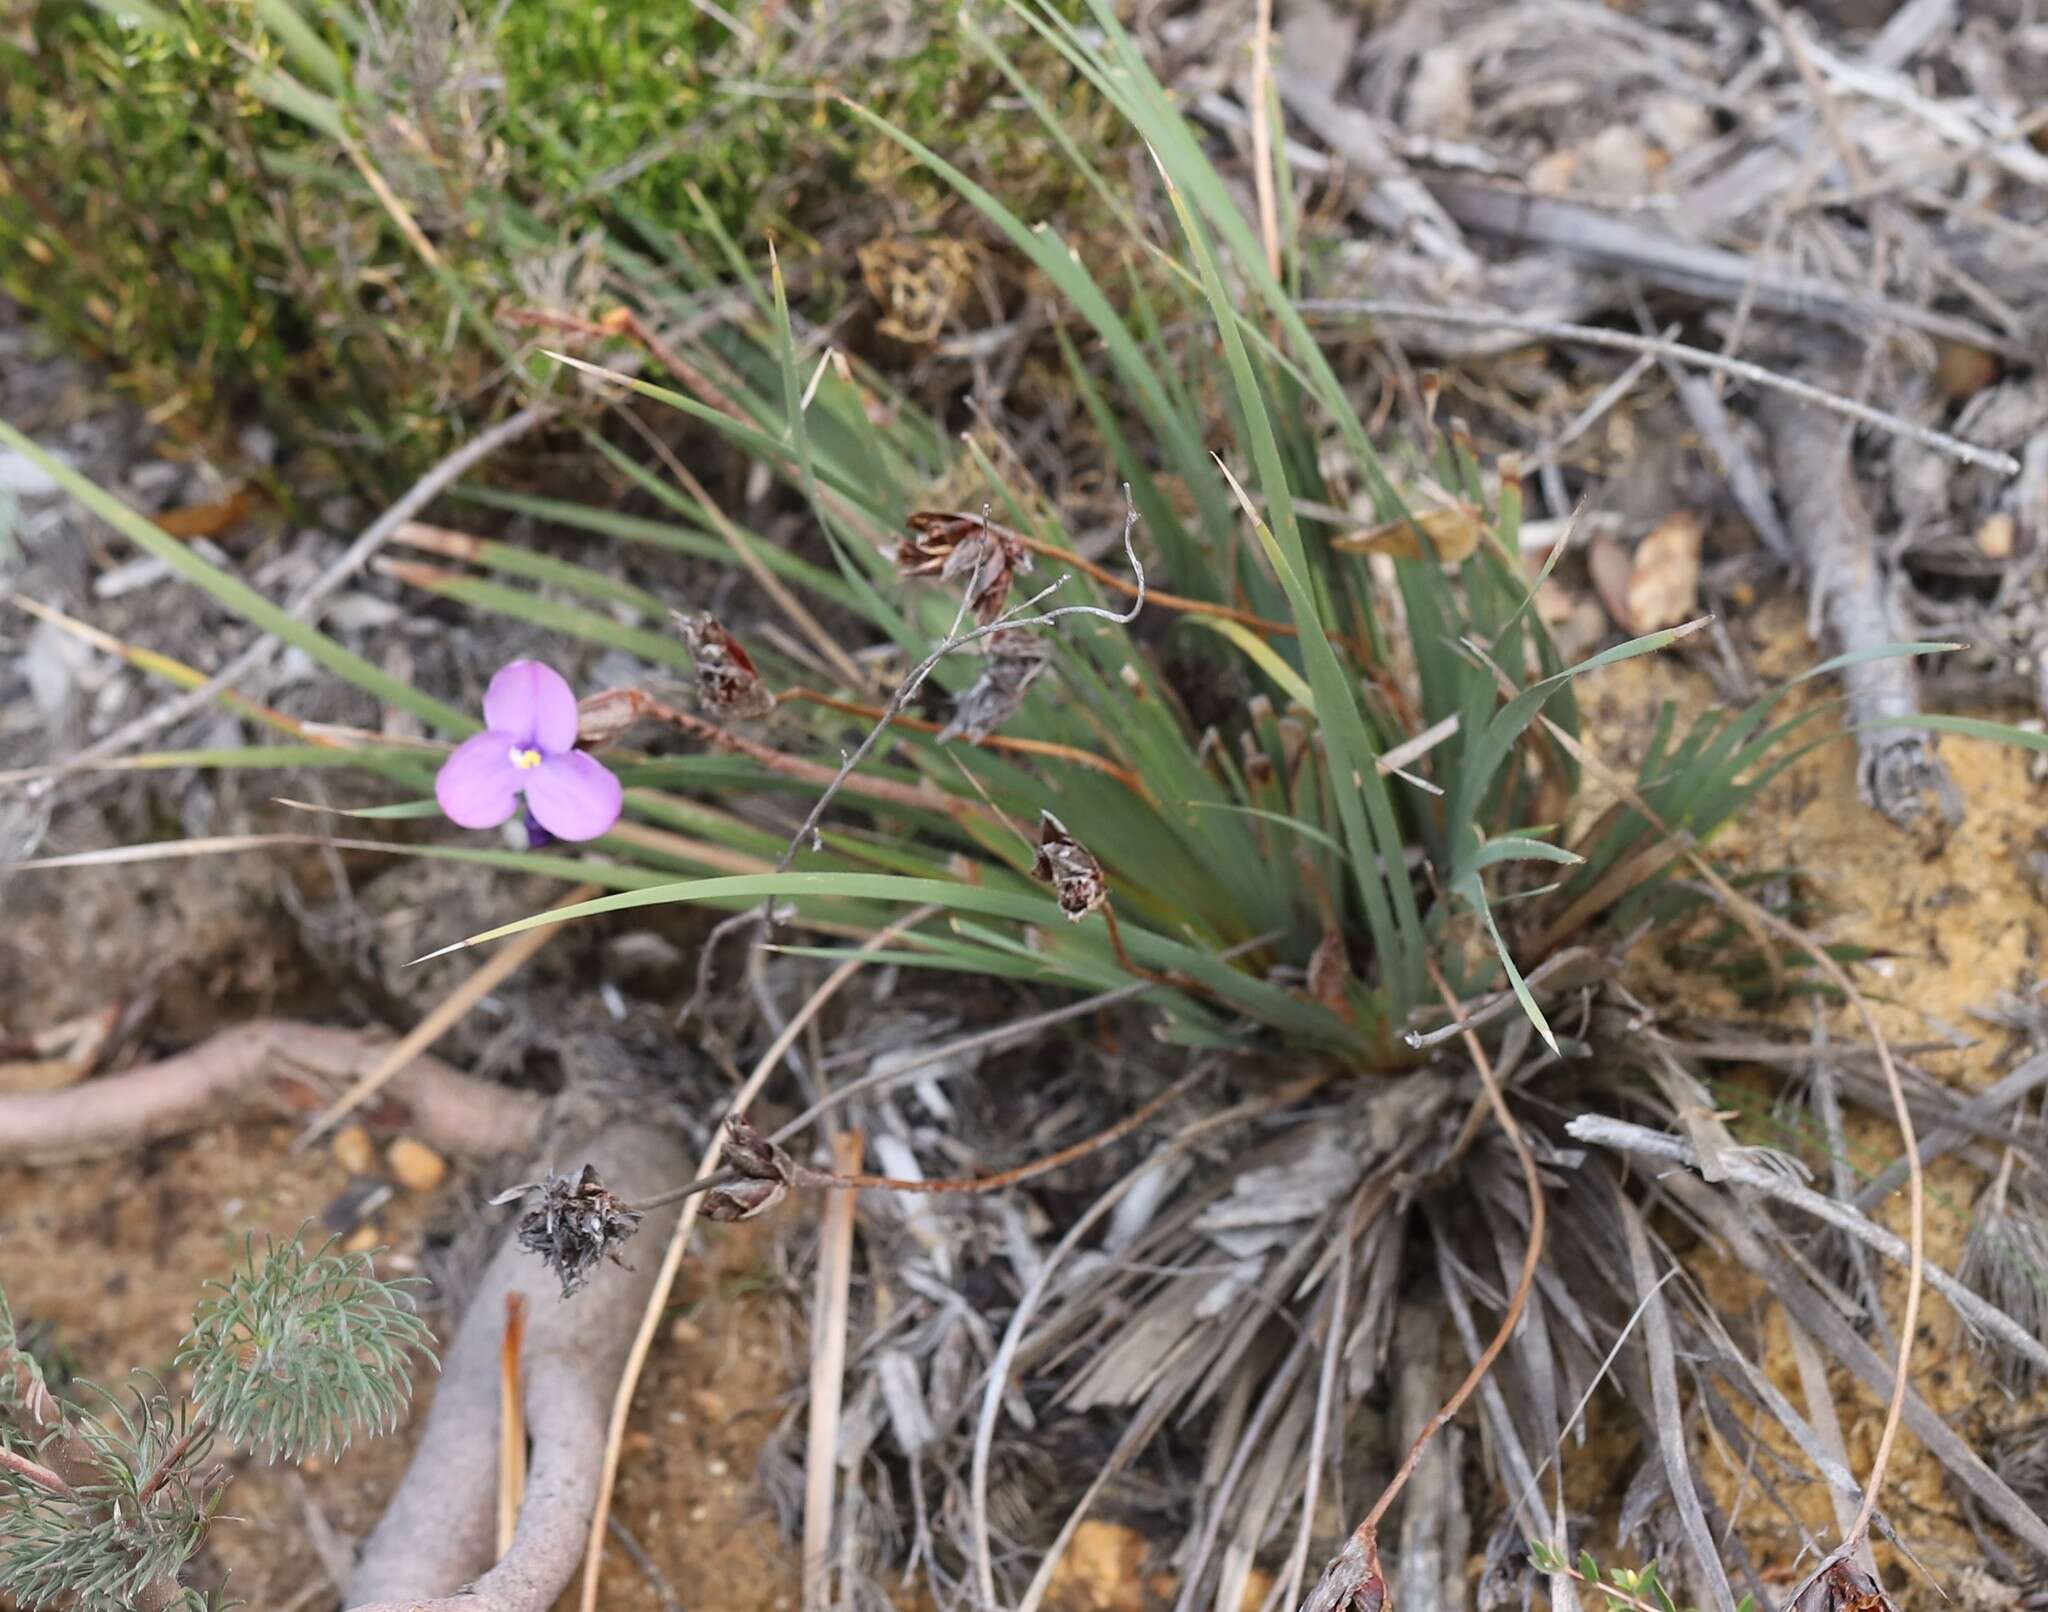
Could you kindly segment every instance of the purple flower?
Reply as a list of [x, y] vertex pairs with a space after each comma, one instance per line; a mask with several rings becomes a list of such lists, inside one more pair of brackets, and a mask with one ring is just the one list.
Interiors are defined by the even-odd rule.
[[606, 833], [620, 817], [623, 789], [615, 776], [590, 756], [576, 749], [579, 707], [563, 676], [545, 664], [525, 659], [506, 664], [493, 678], [484, 697], [485, 730], [455, 748], [435, 780], [437, 800], [446, 816], [462, 828], [493, 828], [512, 818], [523, 794], [528, 814], [551, 836], [564, 841], [585, 841]]

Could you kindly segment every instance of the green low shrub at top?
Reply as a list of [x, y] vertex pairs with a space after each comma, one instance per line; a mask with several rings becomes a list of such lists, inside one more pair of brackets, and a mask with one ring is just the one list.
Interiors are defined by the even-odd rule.
[[[879, 145], [855, 127], [834, 96], [900, 112], [914, 129], [969, 137], [981, 175], [1018, 183], [1043, 173], [1046, 205], [1066, 208], [1079, 198], [1071, 171], [1043, 137], [1019, 138], [989, 65], [963, 52], [954, 34], [879, 4], [838, 7], [814, 24], [764, 0], [734, 0], [731, 9], [640, 0], [531, 0], [464, 11], [454, 0], [384, 0], [368, 8], [316, 0], [43, 0], [0, 43], [0, 287], [50, 330], [109, 364], [146, 405], [201, 432], [250, 410], [293, 443], [323, 445], [355, 479], [395, 476], [436, 456], [502, 391], [514, 345], [492, 320], [501, 303], [531, 301], [583, 255], [607, 264], [718, 255], [722, 242], [774, 234], [799, 246], [821, 220], [846, 234], [929, 219], [935, 189], [872, 161]], [[865, 210], [857, 200], [865, 175], [884, 192]]]

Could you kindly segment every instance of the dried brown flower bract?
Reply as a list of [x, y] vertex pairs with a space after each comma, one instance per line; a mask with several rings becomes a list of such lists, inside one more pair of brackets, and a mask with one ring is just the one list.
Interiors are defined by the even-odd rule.
[[1302, 1612], [1390, 1612], [1393, 1605], [1377, 1550], [1376, 1533], [1362, 1527], [1354, 1532], [1329, 1564], [1319, 1582], [1303, 1604]]
[[1032, 685], [1050, 664], [1052, 649], [1045, 639], [1025, 629], [1013, 628], [989, 634], [981, 676], [955, 699], [954, 715], [939, 735], [941, 741], [960, 736], [977, 743], [996, 731], [1020, 708]]
[[1032, 571], [1032, 557], [1018, 533], [989, 521], [985, 515], [924, 511], [908, 516], [910, 537], [898, 543], [891, 555], [900, 576], [951, 579], [964, 575], [973, 578], [967, 603], [980, 625], [990, 625], [1002, 617], [1015, 577]]
[[752, 659], [736, 638], [708, 611], [690, 615], [672, 611], [671, 620], [695, 660], [702, 703], [710, 714], [724, 719], [751, 720], [767, 717], [776, 707], [776, 698], [764, 683]]
[[707, 1190], [699, 1213], [709, 1220], [724, 1222], [747, 1220], [768, 1212], [786, 1197], [797, 1169], [786, 1151], [760, 1133], [743, 1116], [733, 1115], [727, 1119], [727, 1137], [722, 1163], [743, 1178]]
[[1108, 899], [1108, 888], [1101, 865], [1092, 853], [1071, 836], [1060, 821], [1049, 812], [1041, 812], [1041, 837], [1031, 874], [1037, 880], [1052, 885], [1061, 910], [1071, 922], [1078, 922], [1102, 907]]
[[617, 1249], [637, 1232], [642, 1215], [604, 1187], [592, 1166], [586, 1164], [578, 1175], [559, 1175], [551, 1170], [537, 1188], [537, 1197], [521, 1217], [518, 1228], [518, 1245], [539, 1255], [560, 1280], [564, 1299], [586, 1284], [599, 1261], [607, 1258], [622, 1265]]
[[631, 689], [613, 689], [587, 697], [578, 703], [577, 746], [587, 750], [595, 750], [615, 742], [640, 719], [646, 698], [640, 691]]
[[1823, 1565], [1800, 1589], [1788, 1605], [1787, 1612], [1896, 1612], [1896, 1608], [1881, 1587], [1869, 1573], [1845, 1556], [1838, 1556]]

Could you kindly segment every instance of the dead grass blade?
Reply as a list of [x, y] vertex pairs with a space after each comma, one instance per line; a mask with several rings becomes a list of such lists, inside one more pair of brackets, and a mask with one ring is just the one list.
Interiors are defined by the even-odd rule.
[[[820, 1612], [831, 1603], [829, 1554], [833, 1527], [833, 1505], [841, 1408], [844, 1385], [856, 1196], [846, 1192], [828, 1198], [822, 1219], [813, 1324], [801, 1573], [803, 1604], [807, 1612]], [[850, 1129], [833, 1138], [834, 1170], [843, 1177], [857, 1171], [864, 1153], [863, 1133]]]
[[525, 1491], [527, 1438], [522, 1399], [522, 1351], [528, 1306], [524, 1295], [516, 1292], [506, 1294], [506, 1315], [501, 1357], [501, 1412], [496, 1524], [496, 1550], [501, 1560], [511, 1548]]
[[1619, 1192], [1612, 1194], [1620, 1215], [1634, 1281], [1642, 1303], [1644, 1345], [1649, 1367], [1654, 1415], [1654, 1434], [1666, 1481], [1699, 1573], [1711, 1587], [1716, 1602], [1723, 1612], [1734, 1612], [1736, 1600], [1701, 1505], [1692, 1471], [1677, 1378], [1676, 1355], [1669, 1309], [1656, 1275], [1649, 1239], [1640, 1211]]

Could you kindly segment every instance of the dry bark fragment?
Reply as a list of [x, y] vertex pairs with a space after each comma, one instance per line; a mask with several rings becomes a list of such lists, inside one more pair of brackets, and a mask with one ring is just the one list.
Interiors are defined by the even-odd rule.
[[[1815, 606], [1844, 652], [1867, 652], [1911, 639], [1891, 581], [1879, 570], [1869, 513], [1853, 474], [1847, 433], [1840, 423], [1783, 400], [1765, 399], [1760, 403], [1772, 444], [1774, 467], [1792, 538], [1805, 566]], [[1921, 713], [1913, 658], [1891, 656], [1860, 661], [1840, 672], [1859, 749], [1858, 781], [1861, 797], [1902, 827], [1921, 817], [1930, 795], [1950, 826], [1961, 818], [1961, 798], [1926, 729], [1868, 726]]]

